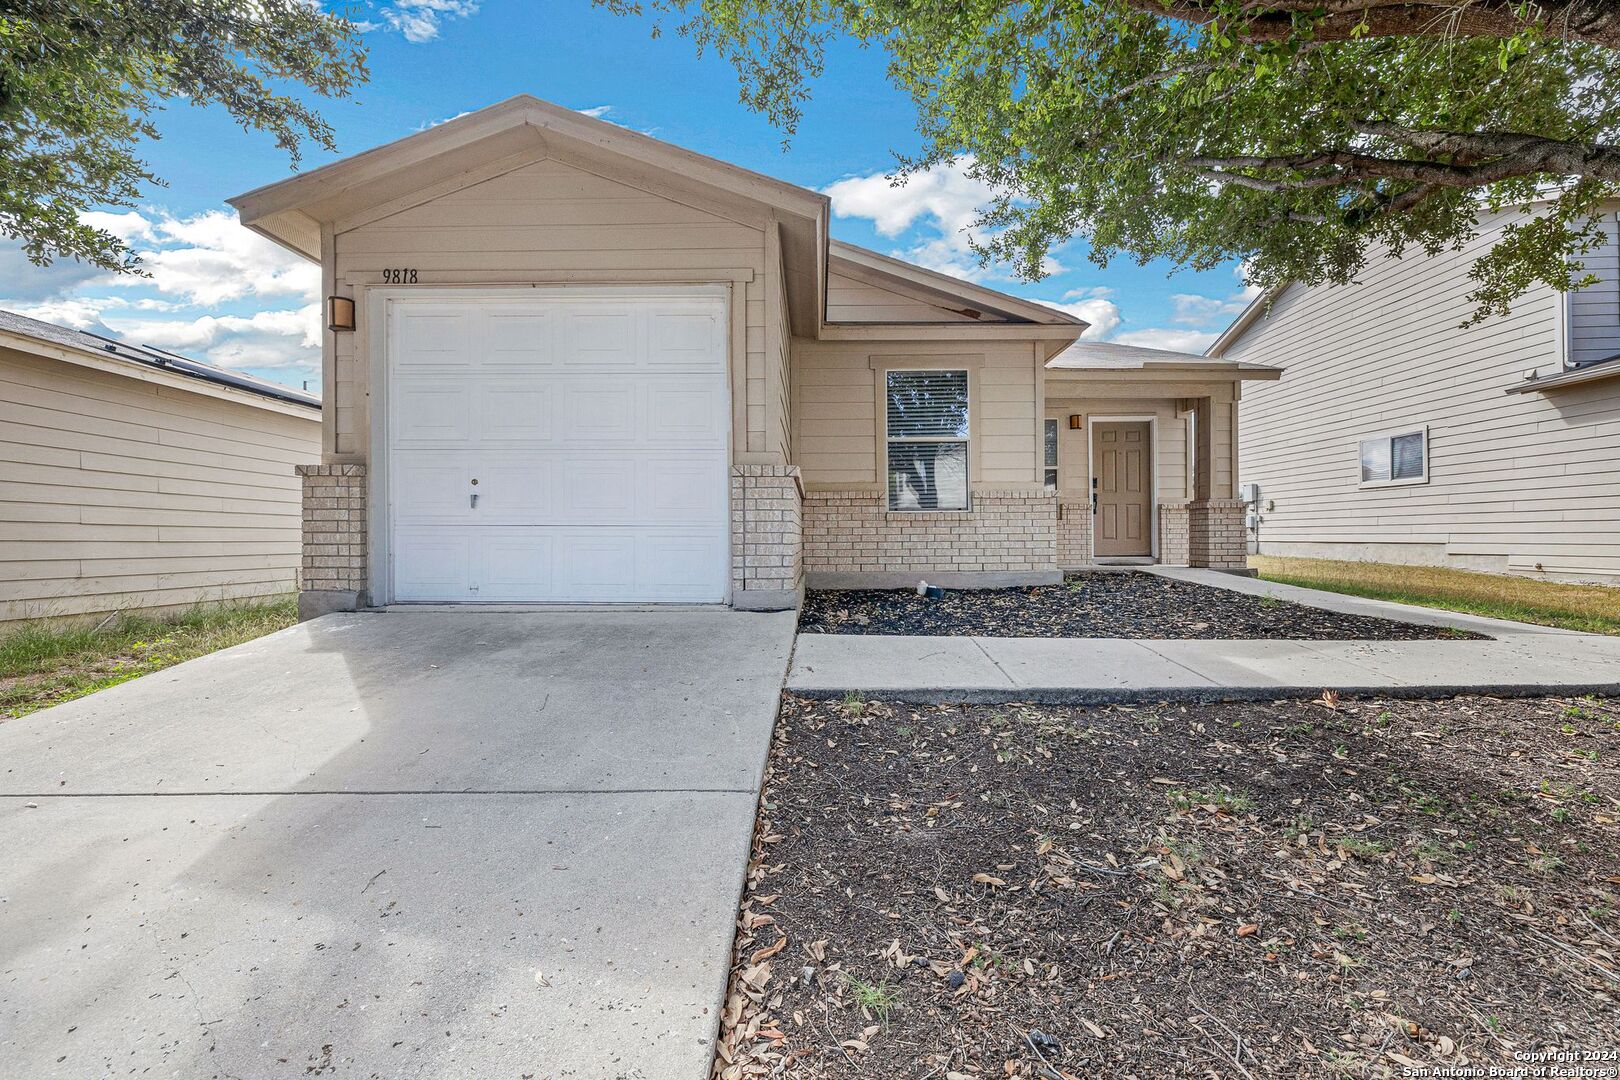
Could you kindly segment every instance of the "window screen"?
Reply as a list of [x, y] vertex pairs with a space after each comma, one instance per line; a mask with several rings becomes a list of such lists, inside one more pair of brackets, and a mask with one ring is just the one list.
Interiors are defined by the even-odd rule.
[[1426, 433], [1423, 430], [1362, 440], [1360, 444], [1360, 475], [1362, 484], [1373, 484], [1403, 481], [1421, 481], [1427, 479]]
[[894, 510], [959, 510], [968, 508], [968, 451], [969, 411], [967, 371], [963, 370], [905, 370], [886, 372], [886, 407], [889, 509]]
[[1424, 462], [1424, 434], [1420, 432], [1397, 436], [1391, 440], [1392, 447], [1391, 456], [1392, 463], [1391, 474], [1392, 479], [1412, 479], [1421, 478], [1425, 473]]

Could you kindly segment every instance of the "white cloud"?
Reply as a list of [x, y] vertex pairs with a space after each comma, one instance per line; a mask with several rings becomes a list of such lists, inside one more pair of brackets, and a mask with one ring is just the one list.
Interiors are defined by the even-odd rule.
[[1117, 333], [1111, 340], [1121, 344], [1197, 354], [1201, 354], [1219, 335], [1215, 332], [1154, 328]]
[[318, 372], [320, 353], [319, 267], [243, 228], [232, 213], [212, 210], [185, 218], [149, 210], [86, 215], [90, 222], [134, 244], [148, 276], [116, 275], [70, 263], [42, 269], [28, 265], [15, 244], [0, 245], [0, 307], [37, 319], [178, 352], [224, 366], [246, 369], [294, 383]]
[[406, 40], [414, 44], [426, 43], [438, 38], [443, 22], [469, 17], [479, 12], [478, 0], [394, 0], [379, 10], [381, 23], [362, 22], [358, 24], [363, 29], [383, 28], [401, 33]]
[[586, 116], [597, 119], [601, 119], [614, 110], [614, 106], [610, 105], [599, 105], [593, 107], [577, 110], [577, 111]]
[[822, 190], [831, 200], [834, 213], [842, 217], [859, 217], [871, 219], [879, 234], [894, 238], [925, 217], [949, 237], [958, 237], [971, 228], [994, 194], [989, 185], [967, 175], [973, 159], [964, 157], [951, 164], [938, 164], [899, 183], [886, 174], [848, 177], [832, 184]]
[[152, 222], [138, 211], [89, 211], [80, 215], [80, 220], [84, 223], [112, 234], [127, 243], [132, 241], [152, 238]]
[[1260, 292], [1257, 287], [1247, 286], [1239, 291], [1220, 298], [1196, 294], [1175, 294], [1170, 297], [1174, 310], [1172, 320], [1181, 325], [1198, 328], [1209, 328], [1213, 323], [1227, 324], [1245, 309]]
[[74, 298], [55, 298], [33, 303], [9, 303], [6, 309], [25, 317], [107, 336], [113, 334], [102, 321], [101, 314], [106, 306], [102, 301]]
[[453, 115], [436, 120], [429, 120], [420, 125], [415, 129], [418, 131], [425, 131], [443, 124], [460, 118], [469, 115], [469, 111], [464, 110]]
[[313, 374], [319, 370], [320, 327], [320, 304], [313, 302], [297, 309], [262, 310], [247, 316], [205, 315], [190, 319], [157, 320], [112, 318], [107, 322], [115, 333], [130, 340], [206, 360], [222, 366], [276, 372], [284, 377]]
[[1089, 325], [1082, 334], [1082, 340], [1108, 340], [1122, 322], [1122, 315], [1118, 304], [1111, 298], [1114, 291], [1106, 286], [1069, 290], [1059, 301], [1045, 300], [1035, 301], [1045, 306], [1061, 310], [1085, 320]]
[[[909, 247], [893, 252], [897, 256], [933, 270], [971, 281], [1008, 280], [1015, 277], [1007, 265], [982, 265], [971, 244], [985, 241], [990, 235], [976, 224], [996, 193], [990, 185], [969, 175], [974, 161], [970, 155], [940, 164], [906, 177], [901, 183], [884, 173], [846, 177], [824, 188], [836, 216], [869, 219], [880, 236], [897, 238], [913, 230], [937, 235], [917, 237]], [[1054, 258], [1042, 261], [1045, 274], [1060, 273], [1063, 268]]]
[[209, 211], [187, 218], [163, 217], [149, 225], [154, 245], [137, 249], [149, 278], [126, 276], [112, 280], [125, 287], [148, 285], [169, 297], [205, 306], [249, 296], [294, 296], [312, 300], [318, 296], [320, 283], [319, 266], [242, 227], [233, 212]]

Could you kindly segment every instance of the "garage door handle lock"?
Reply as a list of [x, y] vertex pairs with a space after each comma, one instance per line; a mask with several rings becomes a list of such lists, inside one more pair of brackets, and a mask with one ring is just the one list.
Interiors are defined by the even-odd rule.
[[470, 493], [470, 505], [472, 509], [476, 509], [478, 498], [478, 493]]

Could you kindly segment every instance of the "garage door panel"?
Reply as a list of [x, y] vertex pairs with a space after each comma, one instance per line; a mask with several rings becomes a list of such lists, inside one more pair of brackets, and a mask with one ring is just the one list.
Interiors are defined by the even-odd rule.
[[[446, 454], [440, 451], [406, 449], [395, 451], [391, 472], [395, 492], [396, 520], [407, 523], [442, 522], [462, 522], [472, 512], [468, 495], [474, 489], [470, 485], [470, 464], [464, 454]], [[408, 498], [400, 498], [398, 493], [409, 493]]]
[[712, 603], [724, 601], [724, 589], [714, 583], [723, 579], [728, 554], [726, 537], [709, 533], [685, 533], [648, 531], [638, 535], [636, 579], [639, 594], [668, 602]]
[[549, 369], [557, 366], [556, 336], [558, 320], [555, 313], [528, 304], [493, 306], [483, 314], [482, 336], [484, 347], [479, 362], [485, 368], [508, 368], [519, 367]]
[[727, 496], [727, 473], [725, 462], [712, 455], [702, 456], [672, 456], [645, 461], [639, 477], [640, 488], [637, 501], [637, 518], [652, 524], [699, 524], [724, 520]]
[[553, 440], [555, 431], [553, 413], [555, 387], [535, 380], [508, 377], [482, 381], [477, 391], [478, 432], [482, 441], [543, 443]]
[[479, 498], [476, 514], [479, 521], [491, 525], [536, 525], [549, 523], [556, 516], [559, 479], [559, 463], [555, 456], [533, 454], [515, 451], [486, 452], [478, 458], [472, 475], [480, 482], [470, 490], [478, 491]]
[[558, 426], [560, 443], [590, 442], [628, 445], [636, 442], [636, 388], [633, 380], [628, 378], [589, 380], [568, 379], [561, 388], [562, 413]]
[[607, 529], [571, 530], [555, 531], [557, 549], [557, 587], [561, 599], [566, 601], [599, 602], [627, 601], [638, 598], [635, 577], [636, 539], [632, 532]]
[[583, 454], [575, 450], [560, 461], [559, 473], [561, 493], [556, 513], [560, 521], [577, 524], [601, 523], [630, 524], [637, 520], [636, 491], [637, 457], [630, 455]]
[[727, 389], [722, 379], [659, 375], [646, 377], [639, 388], [642, 404], [641, 428], [646, 445], [705, 446], [725, 448], [730, 417], [726, 407]]
[[698, 310], [653, 310], [647, 313], [647, 335], [646, 366], [649, 370], [724, 373], [724, 356], [721, 319], [714, 312]]
[[400, 527], [395, 530], [393, 554], [395, 587], [399, 595], [418, 600], [465, 600], [476, 597], [471, 589], [473, 560], [472, 547], [475, 530], [469, 527], [451, 528]]
[[440, 445], [465, 444], [471, 441], [474, 432], [473, 407], [475, 388], [464, 380], [417, 378], [400, 379], [393, 392], [392, 429], [396, 445], [431, 443]]
[[564, 317], [564, 342], [563, 365], [570, 369], [587, 369], [600, 372], [630, 372], [638, 368], [642, 342], [643, 313], [633, 306], [595, 308], [581, 305], [566, 310]]
[[478, 311], [463, 304], [414, 304], [400, 311], [393, 323], [393, 333], [389, 342], [390, 358], [396, 370], [406, 372], [427, 368], [450, 369], [466, 369], [473, 365], [476, 356], [465, 347], [477, 336]]
[[477, 584], [479, 595], [498, 599], [539, 601], [550, 598], [554, 592], [555, 538], [549, 530], [526, 528], [517, 529], [479, 528], [476, 548], [480, 572]]

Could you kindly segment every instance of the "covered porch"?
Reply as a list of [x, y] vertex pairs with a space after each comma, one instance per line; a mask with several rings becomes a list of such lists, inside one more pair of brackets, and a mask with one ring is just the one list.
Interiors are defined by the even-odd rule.
[[1046, 363], [1042, 403], [1044, 480], [1056, 496], [1057, 561], [1062, 571], [1149, 564], [1240, 570], [1246, 566], [1245, 504], [1238, 497], [1237, 410], [1243, 381], [1277, 379], [1280, 369], [1206, 358], [1197, 355], [1099, 342], [1079, 342]]

